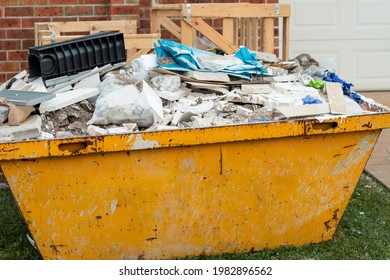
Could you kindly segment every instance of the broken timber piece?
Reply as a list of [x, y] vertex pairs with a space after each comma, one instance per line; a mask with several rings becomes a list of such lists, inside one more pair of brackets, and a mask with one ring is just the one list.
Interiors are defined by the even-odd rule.
[[276, 109], [286, 117], [288, 118], [293, 117], [297, 117], [312, 116], [317, 115], [326, 114], [331, 112], [330, 109], [329, 103], [323, 103], [321, 104], [310, 104], [304, 105], [284, 106], [280, 106], [276, 108]]
[[326, 82], [325, 84], [326, 86], [326, 90], [328, 97], [330, 108], [332, 114], [339, 114], [343, 115], [348, 113], [347, 112], [346, 104], [343, 92], [342, 85], [339, 83], [330, 82]]

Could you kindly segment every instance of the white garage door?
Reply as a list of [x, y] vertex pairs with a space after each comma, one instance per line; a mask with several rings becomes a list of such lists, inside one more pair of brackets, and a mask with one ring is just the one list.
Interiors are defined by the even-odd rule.
[[354, 90], [390, 90], [390, 0], [283, 0], [278, 2], [291, 4], [290, 35], [290, 59], [301, 53], [309, 53], [319, 61], [334, 56], [337, 71], [342, 78], [355, 85]]

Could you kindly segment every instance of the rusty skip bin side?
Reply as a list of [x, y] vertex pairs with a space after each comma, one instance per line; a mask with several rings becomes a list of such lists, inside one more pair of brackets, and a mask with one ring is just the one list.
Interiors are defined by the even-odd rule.
[[337, 118], [321, 123], [312, 121], [269, 123], [187, 130], [179, 130], [98, 137], [48, 140], [0, 144], [1, 166], [39, 250], [45, 259], [168, 259], [195, 255], [250, 251], [287, 245], [301, 245], [330, 239], [334, 233], [382, 128], [390, 127], [390, 114], [377, 114], [366, 116]]

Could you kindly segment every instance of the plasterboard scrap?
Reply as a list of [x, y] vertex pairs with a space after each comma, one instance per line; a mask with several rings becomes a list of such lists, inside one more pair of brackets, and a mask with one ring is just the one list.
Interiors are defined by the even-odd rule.
[[[70, 85], [66, 85], [64, 86], [63, 84], [59, 84], [49, 88], [50, 91], [53, 92], [60, 93], [70, 91], [74, 88]], [[58, 89], [59, 88], [61, 89]]]
[[178, 110], [174, 115], [171, 121], [171, 122], [173, 125], [177, 125], [180, 119], [183, 115], [183, 112], [182, 112]]
[[171, 101], [179, 100], [179, 99], [184, 97], [188, 95], [189, 94], [189, 90], [180, 88], [179, 89], [173, 92], [169, 91], [165, 91], [155, 90], [155, 92], [162, 98]]
[[185, 72], [185, 76], [201, 81], [206, 81], [225, 82], [230, 82], [230, 79], [228, 75], [229, 74], [217, 72], [211, 72], [191, 71], [187, 71], [189, 72]]
[[74, 86], [74, 89], [83, 88], [98, 88], [98, 87], [101, 82], [99, 73], [96, 73], [92, 75], [83, 79]]
[[247, 93], [261, 94], [265, 94], [270, 93], [271, 89], [271, 87], [267, 84], [243, 84], [241, 87], [242, 92]]
[[32, 138], [38, 138], [41, 134], [41, 129], [42, 121], [40, 115], [30, 115], [20, 126], [11, 126], [7, 124], [3, 124], [0, 128], [0, 141], [3, 142], [13, 140], [24, 140]]
[[234, 104], [227, 101], [218, 101], [217, 106], [217, 110], [223, 113], [232, 113], [236, 112], [237, 108], [238, 107]]
[[295, 94], [302, 95], [303, 97], [307, 95], [318, 96], [318, 90], [311, 87], [306, 86], [301, 83], [275, 83], [271, 86], [278, 92], [284, 94], [294, 95]]
[[154, 123], [156, 123], [162, 120], [164, 116], [163, 115], [163, 110], [162, 101], [161, 99], [151, 87], [144, 81], [143, 82], [143, 87], [142, 92], [146, 97], [149, 104], [153, 112], [154, 118]]
[[40, 113], [48, 112], [60, 109], [73, 104], [92, 97], [98, 95], [99, 93], [99, 89], [95, 88], [82, 88], [70, 91], [56, 94], [56, 97], [50, 100], [41, 103], [39, 109]]
[[324, 103], [320, 104], [312, 104], [304, 105], [284, 106], [280, 106], [276, 108], [276, 110], [283, 114], [286, 117], [297, 117], [312, 116], [316, 115], [327, 114], [331, 112], [330, 109], [329, 103]]
[[339, 114], [344, 115], [342, 114], [347, 114], [347, 110], [343, 92], [342, 85], [339, 83], [329, 82], [325, 82], [326, 91], [328, 98], [331, 111], [332, 114]]
[[105, 129], [98, 126], [90, 125], [87, 128], [87, 134], [91, 136], [96, 136], [107, 135], [109, 133], [108, 130]]
[[29, 84], [34, 85], [32, 86], [36, 86], [35, 87], [34, 91], [39, 92], [47, 92], [47, 89], [41, 77], [39, 77], [35, 79], [34, 80], [29, 82]]
[[258, 60], [262, 60], [263, 62], [276, 63], [278, 60], [277, 56], [275, 54], [262, 52], [251, 52], [255, 54], [255, 59]]
[[299, 82], [300, 80], [300, 79], [299, 75], [287, 75], [285, 76], [276, 76], [272, 77], [273, 81], [276, 82], [295, 82], [295, 81]]
[[178, 90], [180, 88], [181, 84], [181, 80], [179, 76], [177, 75], [158, 75], [154, 77], [153, 77], [150, 82], [154, 88], [161, 91], [165, 91], [174, 92]]

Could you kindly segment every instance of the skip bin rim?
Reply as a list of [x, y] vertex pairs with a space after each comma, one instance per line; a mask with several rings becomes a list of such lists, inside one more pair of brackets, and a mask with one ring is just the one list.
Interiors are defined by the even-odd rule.
[[[273, 139], [287, 137], [293, 137], [352, 132], [371, 130], [381, 130], [386, 128], [390, 128], [390, 112], [385, 113], [331, 118], [321, 122], [315, 119], [277, 122], [242, 124], [227, 126], [172, 130], [144, 132], [99, 136], [83, 136], [71, 138], [36, 140], [0, 143], [0, 160], [32, 159], [45, 157], [62, 156], [74, 156], [86, 154], [151, 149], [188, 146], [219, 143]], [[330, 124], [328, 130], [316, 129], [316, 124]], [[65, 148], [72, 145], [77, 146], [82, 146], [82, 148], [76, 151]], [[228, 138], [224, 135], [230, 135]], [[337, 124], [336, 128], [333, 124]]]

